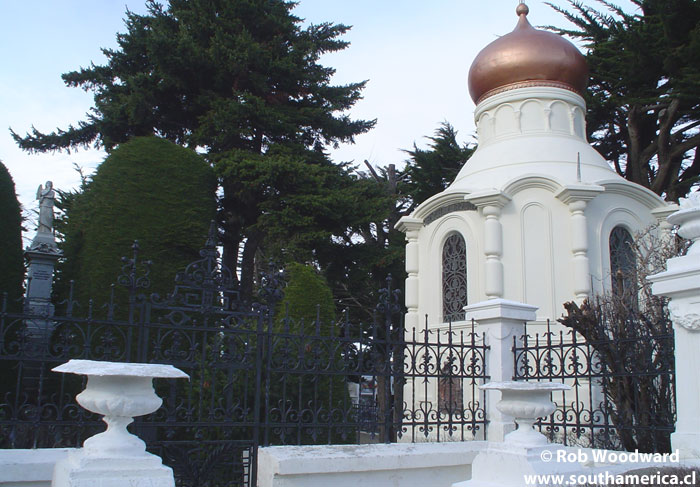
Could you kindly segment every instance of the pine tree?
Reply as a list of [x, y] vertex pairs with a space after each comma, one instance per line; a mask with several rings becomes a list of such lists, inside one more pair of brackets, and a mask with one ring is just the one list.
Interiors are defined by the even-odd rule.
[[[260, 222], [266, 204], [274, 205], [279, 189], [273, 185], [258, 186], [258, 169], [249, 170], [270, 157], [270, 165], [278, 164], [281, 145], [287, 153], [295, 151], [298, 164], [317, 161], [325, 145], [348, 142], [374, 125], [373, 121], [351, 120], [345, 113], [360, 97], [364, 82], [335, 86], [330, 83], [334, 70], [318, 63], [322, 54], [343, 50], [349, 44], [339, 39], [348, 29], [346, 25], [325, 23], [302, 28], [300, 19], [291, 14], [295, 3], [281, 0], [171, 0], [166, 9], [154, 0], [148, 0], [148, 14], [142, 15], [127, 11], [126, 32], [118, 35], [118, 50], [104, 50], [108, 63], [64, 74], [63, 79], [68, 86], [85, 88], [94, 92], [95, 107], [86, 119], [73, 126], [47, 134], [35, 130], [24, 137], [12, 133], [20, 147], [28, 151], [68, 150], [93, 144], [109, 150], [133, 136], [155, 134], [191, 148], [203, 151], [216, 166], [223, 190], [220, 219], [223, 228], [224, 260], [230, 268], [240, 267], [243, 297], [251, 296], [256, 254], [269, 238]], [[245, 198], [241, 188], [254, 187], [255, 200]], [[317, 154], [309, 161], [309, 150]]]
[[424, 201], [447, 188], [454, 180], [462, 167], [475, 150], [467, 145], [461, 146], [456, 139], [457, 133], [449, 122], [443, 122], [436, 130], [433, 136], [427, 138], [431, 141], [428, 149], [420, 149], [415, 143], [413, 150], [404, 151], [411, 157], [406, 161], [405, 174], [405, 181], [400, 190], [411, 200], [411, 210]]

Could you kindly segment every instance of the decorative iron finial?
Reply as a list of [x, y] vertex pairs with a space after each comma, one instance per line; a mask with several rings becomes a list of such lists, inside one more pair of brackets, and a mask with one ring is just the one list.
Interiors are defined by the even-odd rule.
[[280, 265], [271, 260], [268, 262], [268, 269], [262, 272], [260, 278], [260, 287], [258, 295], [261, 300], [273, 309], [280, 300], [284, 297], [284, 293], [283, 289], [286, 283], [286, 274]]
[[140, 248], [138, 241], [135, 239], [132, 245], [133, 255], [132, 260], [122, 256], [121, 260], [123, 263], [122, 268], [122, 272], [117, 279], [118, 284], [129, 289], [132, 295], [138, 289], [146, 289], [150, 287], [150, 279], [149, 277], [152, 261], [148, 260], [142, 262], [143, 275], [137, 274], [138, 259]]
[[519, 17], [523, 15], [526, 16], [529, 14], [529, 8], [525, 3], [521, 3], [517, 6], [516, 11], [516, 13]]
[[205, 243], [205, 248], [215, 248], [217, 245], [217, 241], [218, 233], [216, 221], [212, 220], [209, 227], [207, 239]]
[[389, 319], [392, 314], [397, 313], [401, 310], [400, 297], [401, 292], [400, 289], [392, 289], [393, 277], [388, 273], [386, 280], [386, 288], [383, 288], [378, 291], [379, 295], [379, 301], [375, 308], [377, 312], [382, 313]]

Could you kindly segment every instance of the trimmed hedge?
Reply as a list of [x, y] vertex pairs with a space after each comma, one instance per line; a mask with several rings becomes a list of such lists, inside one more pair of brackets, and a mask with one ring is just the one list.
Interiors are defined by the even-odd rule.
[[[65, 260], [61, 270], [62, 294], [66, 291], [68, 279], [75, 279], [76, 297], [85, 308], [88, 299], [93, 298], [95, 310], [109, 299], [111, 283], [115, 283], [122, 269], [121, 256], [131, 257], [133, 240], [138, 240], [140, 248], [139, 262], [152, 261], [149, 291], [163, 295], [173, 290], [175, 274], [198, 257], [198, 250], [203, 247], [210, 222], [215, 216], [216, 204], [215, 200], [216, 182], [212, 169], [204, 159], [193, 151], [157, 137], [137, 137], [115, 149], [99, 167], [84, 191], [76, 196], [66, 213], [64, 250]], [[125, 294], [121, 289], [117, 296], [121, 302]]]

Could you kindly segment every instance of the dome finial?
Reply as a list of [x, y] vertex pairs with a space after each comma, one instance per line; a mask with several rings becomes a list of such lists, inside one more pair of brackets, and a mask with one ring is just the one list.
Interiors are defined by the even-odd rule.
[[588, 69], [584, 56], [572, 43], [555, 33], [536, 29], [532, 27], [527, 18], [530, 8], [524, 3], [519, 3], [516, 9], [518, 20], [513, 31], [495, 40], [484, 48], [476, 57], [469, 71], [469, 88], [472, 98], [477, 104], [483, 99], [508, 90], [533, 86], [562, 88], [580, 94], [585, 91], [588, 78]]

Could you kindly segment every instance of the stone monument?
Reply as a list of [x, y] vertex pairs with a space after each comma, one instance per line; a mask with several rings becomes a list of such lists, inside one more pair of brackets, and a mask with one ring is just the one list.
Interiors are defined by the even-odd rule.
[[[54, 307], [51, 302], [51, 296], [55, 264], [62, 254], [56, 243], [53, 227], [55, 192], [52, 181], [47, 181], [45, 186], [40, 185], [37, 192], [37, 199], [39, 203], [39, 221], [36, 235], [24, 252], [28, 262], [28, 275], [25, 305], [25, 311], [31, 314], [49, 318], [54, 315]], [[33, 319], [27, 321], [27, 329], [31, 337], [43, 337], [49, 335], [54, 323], [48, 319]]]

